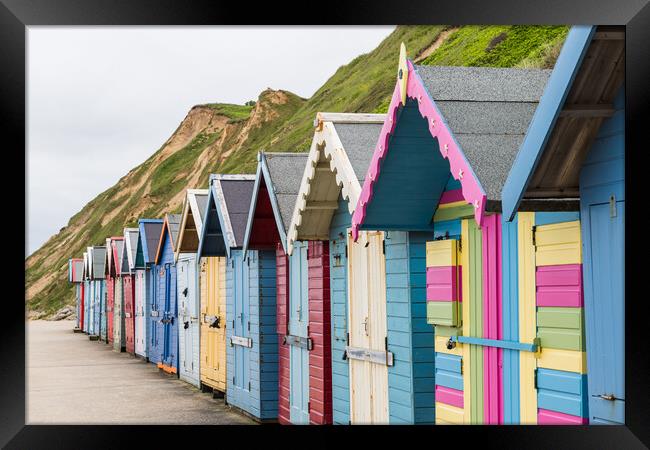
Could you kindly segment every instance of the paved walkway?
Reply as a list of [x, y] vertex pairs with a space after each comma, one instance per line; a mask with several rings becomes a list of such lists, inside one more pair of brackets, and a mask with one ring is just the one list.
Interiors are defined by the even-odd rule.
[[64, 320], [59, 322], [31, 321], [27, 323], [27, 380], [27, 424], [254, 424], [251, 420], [231, 410], [222, 399], [213, 399], [211, 394], [203, 393], [186, 383], [162, 373], [152, 364], [146, 363], [127, 354], [112, 352], [112, 347], [98, 341], [90, 341], [85, 333], [72, 333], [73, 321]]

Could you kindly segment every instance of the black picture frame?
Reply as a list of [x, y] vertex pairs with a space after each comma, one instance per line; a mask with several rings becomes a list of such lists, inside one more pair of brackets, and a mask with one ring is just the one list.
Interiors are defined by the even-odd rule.
[[[26, 27], [34, 25], [74, 26], [79, 25], [159, 25], [314, 24], [585, 24], [626, 26], [626, 203], [634, 205], [626, 211], [626, 411], [626, 426], [598, 427], [501, 426], [429, 427], [259, 427], [251, 430], [234, 427], [193, 427], [182, 434], [189, 437], [182, 446], [219, 445], [230, 439], [252, 444], [267, 434], [303, 433], [319, 438], [306, 440], [304, 445], [323, 445], [329, 441], [334, 445], [348, 435], [363, 435], [362, 446], [373, 440], [412, 446], [460, 445], [476, 441], [476, 445], [503, 448], [643, 448], [650, 445], [649, 356], [644, 343], [647, 320], [644, 267], [646, 216], [643, 195], [647, 193], [644, 157], [648, 152], [648, 113], [650, 101], [650, 5], [647, 0], [589, 0], [559, 1], [503, 0], [496, 2], [473, 0], [451, 2], [415, 0], [404, 2], [305, 2], [298, 4], [152, 0], [0, 0], [0, 126], [2, 130], [6, 205], [5, 217], [4, 248], [9, 249], [1, 276], [6, 285], [2, 311], [2, 375], [0, 379], [0, 444], [9, 448], [113, 448], [138, 441], [169, 445], [181, 435], [175, 426], [47, 426], [25, 425], [25, 303], [20, 303], [20, 270], [13, 260], [13, 250], [18, 253], [19, 241], [14, 230], [27, 226], [26, 103]], [[24, 204], [20, 204], [18, 169], [24, 167]]]

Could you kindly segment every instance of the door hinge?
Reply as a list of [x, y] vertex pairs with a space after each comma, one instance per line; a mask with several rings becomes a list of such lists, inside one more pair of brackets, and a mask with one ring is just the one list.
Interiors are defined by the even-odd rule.
[[235, 377], [233, 377], [232, 380], [232, 384], [235, 385]]
[[385, 240], [385, 239], [382, 239], [382, 254], [386, 255], [385, 254], [386, 247]]
[[533, 246], [536, 246], [536, 233], [537, 227], [538, 226], [534, 225], [532, 227], [532, 242]]
[[249, 332], [250, 330], [250, 321], [247, 322], [247, 328]]
[[385, 351], [388, 351], [388, 339], [386, 335], [385, 340]]
[[538, 368], [534, 369], [534, 389], [537, 390], [538, 388], [538, 382], [537, 384], [538, 376]]
[[311, 410], [310, 405], [310, 401], [308, 401], [307, 408], [307, 412], [310, 413], [310, 408]]
[[349, 347], [350, 343], [350, 336], [348, 331], [346, 334], [346, 343]]
[[458, 238], [457, 242], [458, 250], [456, 251], [461, 252], [462, 252], [462, 239], [460, 238]]
[[248, 385], [248, 391], [252, 390], [251, 389], [251, 383], [249, 380]]
[[345, 249], [345, 256], [347, 260], [348, 257], [348, 247], [346, 244]]

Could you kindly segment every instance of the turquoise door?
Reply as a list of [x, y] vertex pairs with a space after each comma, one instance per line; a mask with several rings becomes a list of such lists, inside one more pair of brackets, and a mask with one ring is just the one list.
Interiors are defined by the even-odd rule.
[[[231, 262], [233, 270], [234, 315], [233, 320], [233, 337], [250, 338], [249, 281], [249, 266], [251, 259], [256, 258], [256, 252], [250, 252], [246, 261], [241, 251], [233, 251]], [[232, 382], [233, 386], [233, 392], [228, 392], [228, 396], [233, 398], [234, 402], [241, 408], [246, 410], [250, 409], [250, 391], [251, 387], [250, 372], [250, 348], [236, 343], [233, 345], [234, 355], [234, 374]]]
[[625, 237], [624, 230], [625, 222], [624, 119], [622, 89], [615, 102], [616, 114], [604, 122], [581, 170], [580, 181], [581, 207], [581, 221], [583, 240], [584, 299], [588, 372], [589, 416], [590, 424], [625, 424], [625, 394], [625, 294], [624, 285], [625, 263]]
[[[290, 275], [289, 308], [290, 312], [289, 321], [289, 334], [307, 339], [308, 335], [309, 312], [308, 301], [308, 269], [307, 252], [308, 246], [307, 242], [298, 242], [293, 245], [294, 249], [290, 259]], [[295, 424], [309, 424], [309, 352], [307, 348], [293, 344], [290, 348], [290, 421]]]

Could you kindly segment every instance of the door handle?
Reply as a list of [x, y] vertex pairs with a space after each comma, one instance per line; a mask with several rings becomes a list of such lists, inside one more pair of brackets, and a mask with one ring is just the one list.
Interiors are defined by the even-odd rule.
[[597, 396], [600, 397], [602, 399], [610, 401], [614, 401], [617, 400], [617, 399], [614, 394], [601, 394]]
[[364, 328], [366, 336], [370, 335], [368, 333], [368, 317], [366, 317], [363, 323], [364, 324]]

